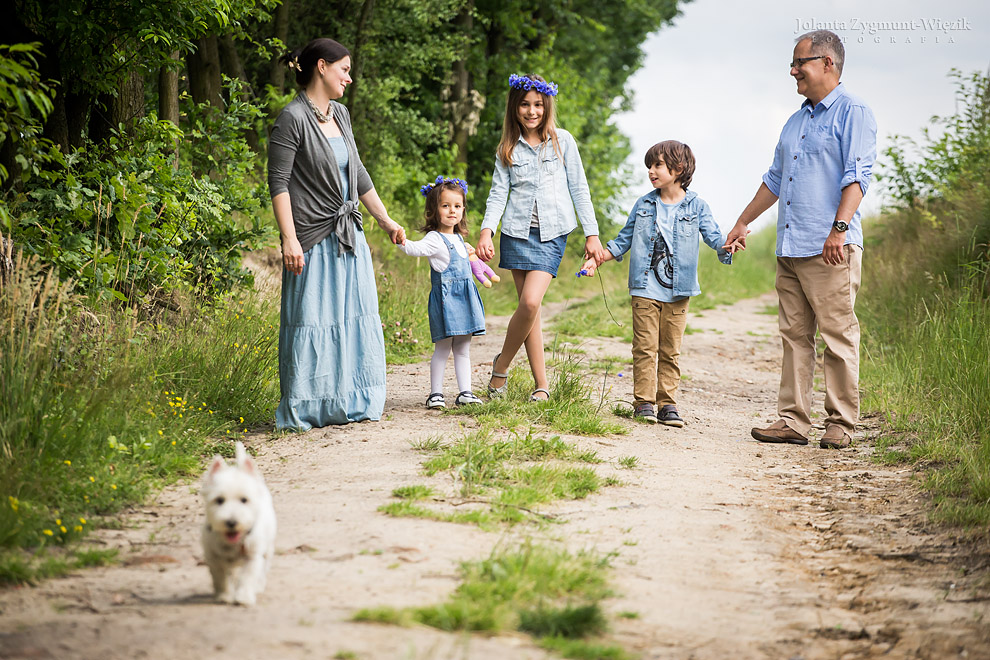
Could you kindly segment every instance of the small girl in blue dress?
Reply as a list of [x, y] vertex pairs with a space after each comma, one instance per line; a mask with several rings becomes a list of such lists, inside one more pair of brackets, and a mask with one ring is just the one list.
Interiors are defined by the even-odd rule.
[[469, 247], [462, 236], [468, 233], [465, 215], [467, 183], [462, 180], [438, 177], [434, 183], [423, 186], [420, 190], [426, 198], [424, 238], [418, 241], [407, 241], [398, 247], [410, 256], [427, 257], [431, 267], [431, 289], [428, 306], [430, 329], [435, 348], [431, 361], [431, 392], [426, 403], [427, 408], [446, 408], [443, 392], [443, 377], [448, 356], [453, 351], [455, 371], [459, 392], [455, 400], [456, 405], [477, 404], [482, 402], [472, 391], [471, 382], [470, 344], [472, 336], [485, 334], [484, 307], [479, 293], [471, 278], [473, 271], [481, 282], [484, 272], [492, 273], [481, 262], [469, 263]]

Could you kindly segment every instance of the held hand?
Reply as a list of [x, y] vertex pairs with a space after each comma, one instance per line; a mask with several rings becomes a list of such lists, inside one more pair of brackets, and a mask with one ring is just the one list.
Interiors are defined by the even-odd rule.
[[746, 250], [746, 237], [751, 233], [746, 224], [738, 220], [729, 233], [724, 245], [723, 249], [733, 254], [737, 251]]
[[597, 265], [601, 263], [604, 258], [604, 249], [597, 235], [593, 235], [586, 238], [585, 251], [585, 259], [593, 259]]
[[388, 234], [390, 239], [393, 244], [404, 245], [406, 241], [405, 232], [403, 227], [389, 218], [386, 217], [378, 221], [378, 225]]
[[476, 251], [478, 258], [485, 262], [489, 261], [494, 255], [494, 247], [490, 230], [482, 230], [481, 234], [479, 238]]
[[598, 266], [598, 261], [594, 258], [588, 258], [582, 267], [581, 272], [583, 272], [586, 276], [591, 277], [595, 275], [596, 270]]
[[829, 234], [824, 244], [823, 248], [822, 257], [826, 264], [831, 265], [840, 265], [844, 260], [844, 253], [845, 233], [832, 229]]
[[304, 254], [300, 243], [297, 238], [293, 238], [282, 241], [282, 258], [284, 266], [289, 272], [295, 275], [300, 275], [305, 264]]
[[475, 248], [469, 246], [467, 249], [469, 262], [473, 274], [478, 281], [480, 283], [487, 288], [491, 288], [493, 282], [500, 282], [500, 277], [494, 271], [478, 258]]

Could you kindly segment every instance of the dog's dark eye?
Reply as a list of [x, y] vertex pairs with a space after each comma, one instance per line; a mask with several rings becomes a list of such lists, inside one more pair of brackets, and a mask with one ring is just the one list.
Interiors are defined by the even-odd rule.
[[215, 499], [215, 503], [218, 505], [222, 505], [223, 504], [225, 500], [224, 497], [220, 496]]
[[246, 497], [241, 497], [241, 501], [244, 505], [245, 504], [248, 502], [248, 498]]

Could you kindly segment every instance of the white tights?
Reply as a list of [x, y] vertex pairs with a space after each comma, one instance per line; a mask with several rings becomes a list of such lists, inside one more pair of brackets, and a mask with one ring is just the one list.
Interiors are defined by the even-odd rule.
[[458, 387], [458, 392], [471, 391], [471, 376], [470, 349], [471, 335], [462, 335], [443, 339], [435, 343], [435, 350], [431, 359], [431, 393], [443, 393], [443, 377], [448, 356], [453, 350], [455, 371]]

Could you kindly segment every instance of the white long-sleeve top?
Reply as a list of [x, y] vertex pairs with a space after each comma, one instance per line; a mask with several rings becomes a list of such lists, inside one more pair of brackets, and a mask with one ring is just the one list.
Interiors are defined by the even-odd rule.
[[[409, 256], [418, 257], [427, 257], [433, 271], [442, 272], [448, 267], [450, 260], [449, 250], [439, 232], [435, 231], [429, 231], [422, 240], [415, 241], [407, 240], [405, 244], [397, 246]], [[451, 234], [448, 239], [460, 256], [467, 258], [467, 252], [464, 241]]]

